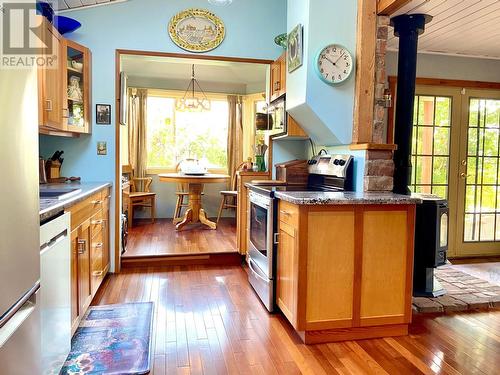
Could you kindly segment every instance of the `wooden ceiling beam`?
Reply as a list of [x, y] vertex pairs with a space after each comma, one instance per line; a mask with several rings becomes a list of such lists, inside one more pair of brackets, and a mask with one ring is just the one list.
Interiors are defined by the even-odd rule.
[[390, 15], [394, 13], [401, 8], [410, 2], [412, 0], [378, 0], [377, 3], [377, 14], [382, 15]]

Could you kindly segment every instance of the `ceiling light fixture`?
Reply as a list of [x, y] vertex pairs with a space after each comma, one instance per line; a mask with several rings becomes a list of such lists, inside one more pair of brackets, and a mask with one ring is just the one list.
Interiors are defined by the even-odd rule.
[[231, 4], [233, 0], [208, 0], [209, 3], [213, 5], [220, 6], [226, 6]]
[[[194, 63], [192, 66], [192, 72], [191, 79], [182, 99], [178, 99], [176, 102], [176, 111], [185, 111], [194, 112], [209, 111], [211, 107], [210, 101], [202, 89], [195, 77]], [[202, 97], [195, 96], [196, 89], [195, 86], [197, 86], [200, 93], [201, 93]]]

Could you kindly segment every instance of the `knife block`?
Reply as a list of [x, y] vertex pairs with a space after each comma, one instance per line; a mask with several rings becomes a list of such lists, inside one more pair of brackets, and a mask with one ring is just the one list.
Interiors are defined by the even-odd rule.
[[60, 178], [60, 172], [62, 164], [59, 161], [55, 160], [48, 160], [46, 164], [46, 171], [47, 179], [49, 180], [56, 179]]

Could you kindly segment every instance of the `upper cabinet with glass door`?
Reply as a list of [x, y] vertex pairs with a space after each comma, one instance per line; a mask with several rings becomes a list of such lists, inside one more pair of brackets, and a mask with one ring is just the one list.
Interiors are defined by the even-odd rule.
[[79, 44], [63, 38], [51, 24], [43, 19], [43, 28], [44, 38], [51, 38], [52, 51], [43, 51], [54, 64], [39, 67], [38, 74], [39, 120], [39, 133], [58, 136], [75, 136], [91, 133], [91, 113], [90, 98], [91, 88], [90, 84], [91, 78], [91, 54], [89, 49]]
[[89, 49], [77, 43], [70, 40], [65, 40], [66, 64], [63, 77], [64, 97], [64, 102], [67, 107], [67, 113], [64, 119], [66, 122], [68, 131], [76, 133], [84, 133], [91, 134], [91, 129], [90, 121], [91, 115], [91, 109], [90, 102], [91, 98], [90, 87], [90, 76], [91, 54]]

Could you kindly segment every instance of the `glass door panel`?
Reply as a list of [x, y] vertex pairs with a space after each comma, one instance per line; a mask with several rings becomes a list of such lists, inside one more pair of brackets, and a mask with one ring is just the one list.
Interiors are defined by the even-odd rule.
[[410, 189], [413, 192], [434, 194], [444, 198], [448, 198], [451, 129], [452, 119], [452, 97], [447, 96], [429, 95], [417, 95], [415, 99], [415, 108], [412, 141], [412, 150], [411, 159], [413, 168], [412, 173]]
[[84, 67], [84, 53], [68, 46], [67, 51], [67, 91], [68, 125], [83, 129], [85, 125], [84, 114], [84, 95], [86, 94], [84, 91], [85, 86]]
[[467, 90], [462, 101], [461, 167], [458, 200], [459, 213], [457, 226], [459, 227], [457, 242], [457, 255], [464, 256], [499, 254], [500, 248], [500, 196], [500, 92], [480, 90]]
[[499, 151], [500, 137], [500, 99], [468, 96], [467, 101], [468, 112], [466, 125], [467, 127], [466, 158], [467, 169], [460, 174], [465, 184], [464, 192], [463, 229], [463, 243], [469, 243], [500, 241], [500, 199]]

